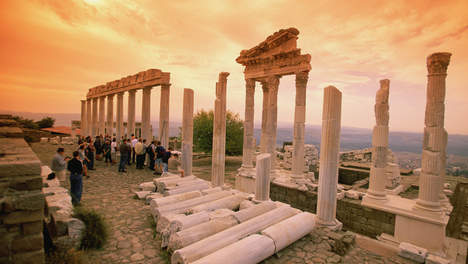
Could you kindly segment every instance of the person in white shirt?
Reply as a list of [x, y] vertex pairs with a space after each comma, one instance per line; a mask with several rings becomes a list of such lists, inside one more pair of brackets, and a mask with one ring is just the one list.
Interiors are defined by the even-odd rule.
[[[138, 140], [133, 134], [132, 137], [131, 143], [132, 149], [132, 163], [135, 163], [136, 154], [135, 150], [135, 146], [138, 142]], [[128, 163], [130, 166], [130, 160], [129, 158], [129, 163]]]
[[117, 159], [116, 158], [116, 153], [117, 145], [116, 138], [113, 138], [111, 145], [111, 155], [114, 162], [114, 164]]

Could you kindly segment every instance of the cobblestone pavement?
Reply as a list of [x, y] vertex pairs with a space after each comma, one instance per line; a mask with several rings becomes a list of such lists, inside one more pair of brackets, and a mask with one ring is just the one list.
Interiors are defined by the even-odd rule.
[[[109, 228], [109, 240], [102, 250], [91, 250], [86, 253], [90, 263], [169, 263], [167, 254], [160, 249], [160, 241], [158, 236], [154, 237], [151, 225], [149, 207], [142, 201], [135, 199], [132, 189], [142, 182], [152, 180], [154, 176], [148, 169], [142, 170], [136, 170], [134, 166], [129, 167], [126, 173], [119, 173], [117, 165], [107, 166], [103, 161], [96, 161], [96, 170], [90, 172], [90, 179], [84, 179], [84, 189], [82, 202], [85, 207], [94, 209], [103, 216]], [[304, 263], [334, 263], [359, 264], [357, 263], [405, 264], [414, 263], [405, 260], [385, 258], [353, 245], [353, 234], [342, 232], [332, 234], [325, 230], [319, 229], [310, 234], [264, 261], [263, 264]], [[45, 166], [50, 164], [53, 155], [58, 145], [53, 145], [36, 143], [31, 146]], [[64, 146], [69, 156], [76, 146]], [[346, 252], [345, 256], [337, 255]]]

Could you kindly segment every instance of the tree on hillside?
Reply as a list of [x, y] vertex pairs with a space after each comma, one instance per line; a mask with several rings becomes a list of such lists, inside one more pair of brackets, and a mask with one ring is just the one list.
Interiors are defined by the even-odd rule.
[[46, 117], [36, 122], [39, 128], [48, 128], [53, 127], [54, 123], [55, 123], [55, 119], [51, 117]]
[[[201, 110], [194, 116], [193, 123], [194, 127], [193, 132], [194, 133], [193, 138], [194, 150], [200, 152], [212, 153], [213, 125], [214, 114], [212, 110], [210, 111]], [[228, 110], [226, 116], [226, 154], [231, 155], [238, 155], [242, 154], [243, 142], [243, 122], [238, 115]]]
[[38, 126], [32, 119], [28, 119], [18, 116], [14, 116], [13, 118], [21, 127], [31, 129], [37, 129], [38, 127]]

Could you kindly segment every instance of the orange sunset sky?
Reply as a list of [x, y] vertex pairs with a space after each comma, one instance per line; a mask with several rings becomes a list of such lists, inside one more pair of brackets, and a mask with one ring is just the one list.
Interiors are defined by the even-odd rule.
[[[171, 73], [171, 121], [181, 121], [183, 87], [195, 89], [195, 109], [213, 109], [215, 94], [215, 84], [219, 72], [226, 71], [232, 73], [228, 78], [228, 108], [244, 117], [245, 89], [242, 66], [234, 62], [241, 50], [251, 48], [281, 28], [295, 27], [300, 30], [298, 47], [312, 56], [312, 68], [307, 89], [307, 124], [321, 124], [323, 88], [331, 83], [343, 92], [342, 126], [370, 128], [375, 124], [373, 109], [375, 95], [380, 79], [390, 78], [390, 130], [422, 132], [424, 125], [426, 74], [425, 57], [433, 52], [447, 51], [453, 54], [448, 70], [446, 106], [446, 128], [450, 134], [468, 134], [468, 1], [279, 1], [275, 0], [255, 1], [233, 1], [69, 0], [1, 0], [0, 8], [0, 110], [55, 113], [80, 113], [80, 103], [89, 88], [150, 68], [158, 68]], [[290, 123], [294, 118], [294, 77], [289, 76], [281, 78], [278, 106], [278, 124]], [[261, 120], [262, 92], [258, 87], [255, 96], [255, 123]], [[157, 121], [159, 105], [159, 88], [152, 91], [152, 119]], [[141, 109], [141, 91], [137, 95], [137, 109]], [[127, 100], [125, 95], [124, 113]]]

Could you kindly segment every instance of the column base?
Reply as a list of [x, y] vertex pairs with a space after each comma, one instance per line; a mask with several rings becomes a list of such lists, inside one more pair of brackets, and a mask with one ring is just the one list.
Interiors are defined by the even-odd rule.
[[425, 210], [433, 212], [441, 212], [443, 208], [441, 206], [440, 202], [432, 202], [426, 201], [419, 199], [417, 199], [416, 202], [415, 207]]
[[334, 220], [329, 222], [321, 220], [317, 215], [314, 215], [315, 219], [315, 223], [317, 227], [325, 227], [330, 229], [334, 231], [338, 231], [341, 230], [343, 225], [339, 220], [335, 219]]
[[383, 200], [387, 200], [386, 194], [385, 190], [384, 192], [380, 192], [369, 190], [368, 190], [366, 194], [363, 198], [363, 200], [366, 199]]

